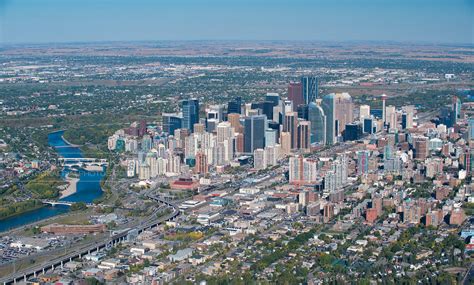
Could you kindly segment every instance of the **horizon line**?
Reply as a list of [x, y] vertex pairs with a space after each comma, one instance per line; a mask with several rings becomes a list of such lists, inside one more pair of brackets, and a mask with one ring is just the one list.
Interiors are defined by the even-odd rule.
[[424, 45], [437, 46], [435, 45], [444, 46], [465, 46], [474, 47], [474, 43], [460, 42], [421, 41], [423, 40], [416, 41], [390, 40], [328, 40], [306, 39], [229, 39], [161, 39], [157, 40], [93, 40], [63, 41], [28, 42], [6, 42], [0, 43], [0, 47], [17, 46], [30, 46], [53, 45], [70, 45], [93, 44], [131, 43], [149, 43], [168, 42], [183, 43], [190, 42], [188, 43], [207, 42], [251, 42], [256, 43], [261, 42], [292, 43], [309, 43], [332, 44], [378, 44], [401, 45]]

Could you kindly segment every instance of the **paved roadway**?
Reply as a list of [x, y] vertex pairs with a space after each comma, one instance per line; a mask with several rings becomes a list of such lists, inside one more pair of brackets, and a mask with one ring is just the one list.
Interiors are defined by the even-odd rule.
[[[76, 258], [82, 254], [102, 248], [115, 241], [124, 238], [131, 230], [124, 231], [126, 232], [115, 235], [104, 241], [99, 243], [95, 242], [74, 250], [72, 253], [49, 261], [43, 264], [20, 271], [16, 273], [0, 279], [0, 283], [8, 284], [13, 282], [16, 277], [18, 281], [24, 276], [31, 276], [36, 272], [40, 272], [44, 268], [60, 265], [62, 260], [63, 261]], [[156, 212], [153, 213], [149, 221], [140, 224], [137, 228], [139, 232], [157, 225], [174, 218], [180, 214], [180, 212], [176, 204], [171, 203], [155, 196], [148, 196], [148, 197], [173, 208], [173, 213], [154, 222], [152, 217], [156, 216]], [[223, 190], [224, 189], [230, 190], [229, 195], [239, 190], [243, 183], [244, 179], [255, 175], [255, 173], [245, 173], [238, 182], [225, 183], [215, 188], [211, 188], [207, 191]], [[350, 143], [341, 143], [334, 146], [329, 149], [323, 150], [310, 155], [313, 157], [316, 156], [325, 156], [329, 154], [340, 153], [351, 148], [355, 144], [348, 142]], [[418, 114], [418, 122], [420, 123], [428, 121], [433, 116], [434, 112], [428, 112]], [[274, 170], [269, 175], [268, 179], [275, 177], [283, 173], [281, 166], [287, 165], [287, 159]]]
[[[7, 284], [11, 284], [22, 280], [26, 277], [33, 276], [36, 274], [43, 273], [43, 269], [47, 270], [52, 269], [76, 258], [80, 257], [85, 254], [105, 248], [123, 240], [132, 229], [128, 229], [105, 240], [100, 242], [93, 242], [75, 249], [67, 254], [47, 261], [43, 263], [0, 278], [0, 283]], [[176, 218], [180, 213], [178, 207], [173, 203], [166, 201], [154, 196], [148, 196], [149, 198], [154, 200], [157, 202], [173, 208], [173, 212], [166, 216], [155, 220], [156, 215], [158, 210], [155, 210], [148, 220], [139, 224], [135, 229], [141, 232], [145, 230], [156, 226], [166, 221]]]

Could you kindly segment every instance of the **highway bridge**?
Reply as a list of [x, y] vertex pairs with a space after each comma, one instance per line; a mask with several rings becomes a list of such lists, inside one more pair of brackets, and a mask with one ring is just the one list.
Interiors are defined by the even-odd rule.
[[153, 228], [167, 221], [173, 220], [179, 216], [180, 212], [177, 206], [173, 203], [154, 196], [149, 195], [148, 198], [173, 209], [172, 213], [164, 217], [155, 220], [158, 209], [154, 211], [149, 220], [141, 223], [136, 228], [129, 229], [114, 235], [103, 241], [85, 245], [79, 248], [74, 249], [66, 255], [55, 258], [46, 262], [17, 272], [0, 278], [0, 283], [5, 284], [15, 284], [22, 281], [26, 282], [28, 278], [37, 276], [41, 274], [45, 274], [48, 270], [53, 270], [58, 267], [62, 268], [64, 264], [78, 258], [82, 258], [82, 256], [118, 245], [118, 244], [126, 239], [128, 234], [133, 230], [137, 230], [139, 233]]

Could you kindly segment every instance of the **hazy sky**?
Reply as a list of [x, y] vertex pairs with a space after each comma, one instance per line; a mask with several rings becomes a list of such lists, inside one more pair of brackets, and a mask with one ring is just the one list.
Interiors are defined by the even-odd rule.
[[474, 43], [474, 0], [0, 0], [0, 43], [21, 43], [136, 40], [199, 40], [222, 39], [251, 40], [310, 40], [333, 41], [374, 40], [457, 43]]

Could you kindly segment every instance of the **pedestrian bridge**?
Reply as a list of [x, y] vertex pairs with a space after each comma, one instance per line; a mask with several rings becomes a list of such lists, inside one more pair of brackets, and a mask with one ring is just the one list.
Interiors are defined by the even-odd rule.
[[[77, 202], [66, 201], [62, 201], [46, 200], [42, 200], [43, 205], [44, 204], [47, 204], [53, 206], [60, 205], [71, 206]], [[85, 204], [89, 207], [93, 205], [92, 203], [87, 203]]]
[[45, 200], [43, 200], [42, 203], [44, 204], [48, 204], [54, 207], [54, 206], [59, 205], [65, 205], [70, 206], [75, 203], [74, 202], [62, 201]]

